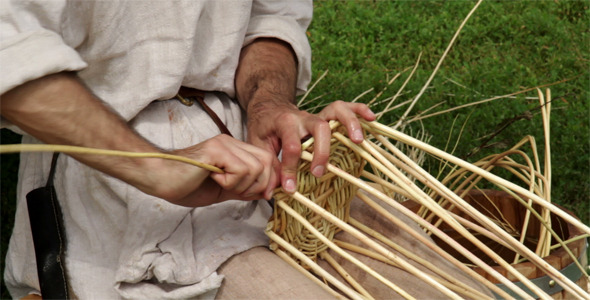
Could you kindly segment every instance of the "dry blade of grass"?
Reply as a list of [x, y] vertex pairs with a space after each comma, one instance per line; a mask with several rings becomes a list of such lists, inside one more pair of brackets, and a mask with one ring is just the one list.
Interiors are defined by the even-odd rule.
[[399, 128], [406, 120], [407, 117], [413, 109], [415, 104], [420, 98], [423, 94], [434, 78], [439, 69], [447, 55], [448, 54], [462, 29], [473, 14], [477, 9], [483, 0], [479, 0], [474, 6], [464, 19], [455, 33], [444, 52], [439, 60], [432, 73], [426, 82], [423, 87], [415, 97], [410, 105], [398, 121], [393, 127], [395, 129]]

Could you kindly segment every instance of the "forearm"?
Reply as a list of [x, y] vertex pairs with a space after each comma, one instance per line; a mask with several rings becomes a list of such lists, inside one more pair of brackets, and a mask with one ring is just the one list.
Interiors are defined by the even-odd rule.
[[295, 55], [289, 45], [282, 41], [275, 39], [268, 39], [258, 39], [243, 49], [240, 56], [240, 62], [236, 74], [235, 84], [236, 88], [237, 98], [242, 107], [251, 115], [257, 115], [249, 113], [258, 110], [266, 109], [275, 105], [286, 105], [294, 107], [293, 103], [295, 99], [297, 74], [297, 63]]
[[[141, 152], [155, 152], [159, 150], [132, 131], [123, 120], [90, 92], [78, 79], [73, 73], [59, 73], [51, 75], [26, 83], [3, 94], [0, 103], [2, 116], [29, 134], [48, 144], [62, 144], [107, 149]], [[160, 162], [154, 159], [135, 159], [119, 157], [108, 157], [93, 155], [71, 155], [81, 162], [132, 184], [143, 190], [155, 185], [147, 171]]]
[[336, 101], [317, 115], [298, 110], [294, 103], [296, 90], [297, 72], [297, 62], [291, 47], [287, 44], [275, 39], [259, 39], [242, 50], [239, 67], [236, 73], [236, 83], [237, 97], [241, 104], [246, 110], [248, 118], [248, 141], [254, 145], [264, 148], [277, 154], [282, 150], [281, 173], [281, 184], [285, 191], [294, 192], [296, 188], [297, 168], [301, 153], [301, 140], [311, 136], [315, 139], [314, 150], [314, 156], [311, 166], [312, 173], [318, 177], [323, 175], [329, 158], [331, 133], [330, 127], [327, 121], [332, 120], [337, 120], [344, 124], [352, 140], [359, 143], [363, 140], [363, 136], [357, 114], [370, 121], [374, 120], [375, 116], [366, 105], [357, 103], [345, 103], [341, 101]]

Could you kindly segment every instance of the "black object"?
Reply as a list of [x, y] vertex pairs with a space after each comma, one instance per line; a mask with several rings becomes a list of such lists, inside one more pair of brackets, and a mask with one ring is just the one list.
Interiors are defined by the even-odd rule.
[[28, 193], [26, 197], [37, 265], [37, 270], [41, 292], [42, 299], [69, 299], [64, 258], [65, 246], [65, 232], [63, 226], [63, 219], [53, 183], [53, 179], [55, 171], [58, 153], [54, 153], [50, 172], [46, 186], [38, 188]]

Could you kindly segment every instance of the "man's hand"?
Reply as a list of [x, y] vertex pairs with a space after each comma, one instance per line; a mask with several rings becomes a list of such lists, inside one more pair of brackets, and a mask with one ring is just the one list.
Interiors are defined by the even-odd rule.
[[[184, 206], [202, 206], [230, 199], [252, 200], [263, 197], [269, 199], [278, 182], [278, 161], [272, 153], [224, 135], [220, 135], [191, 147], [173, 152], [202, 162], [214, 165], [225, 170], [225, 174], [211, 174], [206, 170], [190, 165], [178, 162], [154, 158], [143, 159], [120, 157], [108, 157], [97, 155], [70, 155], [87, 165], [126, 182], [146, 193]], [[28, 82], [3, 94], [0, 101], [0, 108], [3, 116], [29, 134], [48, 144], [60, 144], [136, 152], [162, 152], [133, 131], [121, 118], [96, 97], [72, 73], [59, 73]]]
[[361, 128], [357, 115], [369, 121], [375, 120], [375, 116], [366, 105], [358, 103], [348, 103], [341, 101], [336, 101], [316, 115], [301, 111], [294, 105], [297, 64], [292, 50], [286, 43], [272, 39], [259, 39], [242, 50], [240, 61], [236, 75], [236, 85], [237, 97], [241, 104], [246, 110], [248, 118], [248, 141], [255, 145], [278, 154], [282, 149], [281, 180], [282, 187], [289, 193], [296, 191], [296, 173], [301, 151], [301, 140], [311, 135], [315, 138], [314, 155], [311, 167], [314, 176], [321, 176], [324, 172], [329, 156], [331, 132], [327, 120], [338, 120], [347, 128], [349, 135], [354, 142], [359, 143], [363, 140]]
[[[274, 153], [265, 150], [222, 134], [191, 147], [173, 152], [173, 154], [185, 156], [220, 168], [225, 173], [210, 173], [208, 178], [203, 178], [201, 174], [195, 173], [194, 167], [186, 164], [180, 164], [173, 169], [174, 174], [165, 175], [161, 178], [170, 178], [165, 185], [167, 191], [162, 191], [164, 198], [174, 203], [185, 206], [203, 206], [232, 199], [247, 200], [256, 200], [262, 198], [270, 200], [273, 190], [279, 183], [279, 163]], [[195, 177], [178, 179], [178, 174], [184, 174]]]
[[348, 134], [354, 143], [360, 143], [364, 139], [360, 123], [356, 115], [358, 115], [369, 121], [375, 120], [375, 116], [366, 105], [358, 103], [348, 103], [341, 101], [336, 101], [328, 106], [317, 115], [310, 114], [299, 110], [293, 106], [282, 105], [249, 113], [248, 138], [251, 143], [278, 153], [282, 148], [281, 180], [283, 188], [288, 192], [294, 192], [296, 187], [296, 174], [301, 152], [301, 144], [303, 139], [310, 136], [314, 136], [314, 154], [311, 166], [313, 176], [319, 177], [323, 175], [330, 155], [330, 147], [331, 131], [327, 120], [338, 120], [347, 128]]

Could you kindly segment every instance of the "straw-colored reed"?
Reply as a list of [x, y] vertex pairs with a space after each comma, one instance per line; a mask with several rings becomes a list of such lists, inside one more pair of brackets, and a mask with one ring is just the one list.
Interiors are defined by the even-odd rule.
[[[349, 218], [350, 202], [358, 188], [332, 173], [328, 173], [320, 178], [314, 177], [309, 171], [311, 163], [304, 160], [299, 166], [298, 179], [298, 191], [307, 198], [311, 199], [319, 205], [329, 210], [331, 214], [346, 222]], [[315, 260], [318, 254], [326, 250], [328, 245], [323, 243], [300, 223], [282, 209], [275, 209], [273, 215], [272, 230], [307, 256]], [[273, 198], [278, 202], [284, 202], [309, 221], [322, 235], [332, 238], [338, 230], [336, 226], [299, 203], [286, 194], [279, 191]], [[361, 157], [349, 148], [333, 139], [330, 150], [330, 163], [338, 165], [348, 173], [358, 177], [363, 169], [364, 163]], [[334, 130], [343, 131], [344, 127], [339, 127]]]
[[[590, 228], [540, 195], [534, 193], [535, 188], [526, 189], [490, 173], [491, 168], [483, 162], [471, 164], [376, 122], [363, 122], [368, 139], [359, 145], [350, 142], [336, 122], [333, 122], [332, 148], [339, 153], [331, 156], [327, 174], [319, 178], [313, 177], [308, 169], [313, 153], [313, 144], [305, 143], [298, 175], [300, 191], [292, 195], [281, 192], [275, 194], [275, 210], [266, 231], [271, 238], [271, 250], [289, 253], [306, 269], [314, 273], [350, 298], [371, 298], [370, 294], [327, 254], [329, 249], [351, 261], [383, 283], [385, 287], [407, 299], [414, 298], [400, 287], [364, 265], [342, 248], [385, 261], [415, 276], [450, 298], [486, 298], [483, 294], [454, 280], [452, 275], [447, 274], [412, 253], [412, 249], [401, 249], [395, 242], [349, 217], [348, 208], [339, 205], [349, 205], [352, 192], [358, 188], [356, 196], [395, 224], [407, 231], [411, 230], [383, 207], [373, 202], [372, 197], [377, 199], [408, 216], [440, 241], [444, 241], [470, 262], [466, 265], [431, 240], [425, 239], [416, 231], [413, 236], [436, 251], [499, 296], [509, 298], [515, 295], [524, 299], [551, 297], [512, 266], [521, 256], [535, 264], [540, 271], [552, 278], [574, 297], [584, 299], [590, 298], [588, 293], [543, 260], [554, 241], [568, 251], [576, 263], [579, 255], [574, 255], [567, 245], [570, 241], [564, 241], [552, 230], [547, 218], [551, 213], [579, 229], [586, 235], [590, 234]], [[540, 245], [536, 252], [524, 246], [522, 241], [528, 229], [505, 226], [501, 220], [488, 217], [460, 197], [484, 178], [491, 184], [515, 197], [527, 210], [527, 220], [533, 216], [542, 224]], [[392, 145], [390, 139], [412, 145], [444, 161], [455, 170], [442, 182], [437, 180]], [[530, 163], [520, 166], [509, 159], [497, 160], [518, 174], [528, 171], [523, 177], [547, 188], [544, 177], [532, 168]], [[328, 279], [316, 272], [318, 258], [328, 261], [348, 282], [335, 285], [334, 278]], [[513, 251], [515, 255], [514, 261], [507, 261], [479, 239], [482, 234]], [[366, 248], [361, 250], [333, 239], [338, 230], [345, 231], [364, 243]], [[411, 211], [390, 197], [398, 190], [422, 208], [417, 212]], [[453, 229], [462, 238], [474, 245], [469, 249], [440, 229], [441, 224]], [[436, 275], [428, 275], [407, 263], [408, 259], [413, 260], [433, 271]], [[508, 292], [491, 283], [490, 278], [507, 286]], [[483, 272], [476, 273], [465, 266], [478, 266]], [[409, 177], [414, 178], [431, 192], [426, 192]], [[508, 279], [515, 279], [525, 286], [526, 290]], [[373, 176], [367, 170], [377, 170], [381, 176]], [[452, 208], [456, 208], [470, 219], [460, 216]], [[365, 161], [369, 163], [363, 172], [359, 169]], [[495, 263], [505, 271], [500, 273], [494, 267]], [[485, 261], [480, 257], [481, 253], [491, 259]], [[312, 260], [301, 261], [302, 254]], [[456, 192], [446, 186], [450, 181]], [[393, 252], [404, 253], [405, 258], [398, 256]], [[465, 182], [459, 183], [452, 179], [461, 178]], [[337, 286], [347, 285], [345, 291]], [[287, 249], [283, 246], [286, 242], [291, 246]], [[465, 169], [474, 175], [467, 176]], [[486, 278], [482, 273], [490, 274]]]

